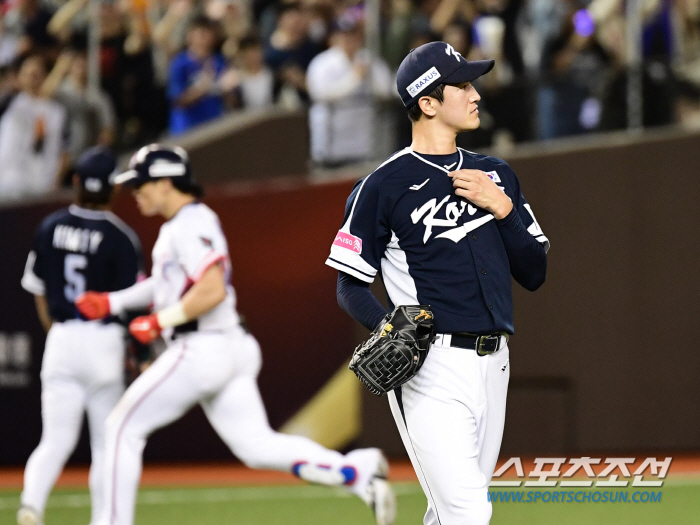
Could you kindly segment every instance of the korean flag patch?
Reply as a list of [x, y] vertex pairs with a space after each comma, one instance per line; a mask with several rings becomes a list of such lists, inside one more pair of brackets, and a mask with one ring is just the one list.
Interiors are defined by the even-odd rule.
[[500, 183], [502, 181], [501, 180], [497, 172], [495, 171], [488, 171], [490, 172], [485, 172], [485, 173], [492, 181], [496, 183]]

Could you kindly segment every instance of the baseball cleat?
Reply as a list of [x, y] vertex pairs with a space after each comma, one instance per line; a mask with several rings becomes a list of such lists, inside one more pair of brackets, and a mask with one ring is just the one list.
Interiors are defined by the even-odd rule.
[[394, 521], [396, 517], [397, 507], [396, 497], [393, 490], [387, 480], [379, 477], [375, 477], [371, 481], [368, 488], [368, 492], [371, 498], [369, 505], [372, 509], [374, 513], [377, 525], [391, 525]]
[[43, 525], [40, 514], [33, 509], [29, 507], [23, 506], [18, 510], [17, 515], [17, 525]]
[[348, 460], [357, 467], [358, 477], [351, 490], [361, 498], [373, 511], [377, 525], [390, 525], [395, 521], [397, 505], [395, 494], [387, 480], [389, 465], [387, 460], [381, 450], [374, 448], [361, 449], [350, 452], [347, 456]]

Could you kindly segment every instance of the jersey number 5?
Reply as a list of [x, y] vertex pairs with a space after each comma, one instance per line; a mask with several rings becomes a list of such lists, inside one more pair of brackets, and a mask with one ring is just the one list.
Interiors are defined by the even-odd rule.
[[76, 254], [69, 254], [65, 256], [64, 271], [64, 277], [67, 284], [64, 286], [64, 293], [67, 300], [72, 303], [86, 290], [86, 277], [78, 270], [84, 270], [87, 266], [87, 256]]

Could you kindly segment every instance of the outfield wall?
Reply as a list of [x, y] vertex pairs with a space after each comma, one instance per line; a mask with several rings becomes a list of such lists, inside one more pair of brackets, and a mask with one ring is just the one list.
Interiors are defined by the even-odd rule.
[[[525, 151], [508, 159], [520, 178], [526, 196], [551, 243], [547, 281], [536, 294], [515, 290], [516, 334], [511, 340], [511, 383], [503, 454], [576, 453], [620, 450], [700, 450], [700, 397], [697, 306], [699, 301], [700, 219], [700, 137], [691, 133], [636, 141], [620, 140], [569, 149]], [[283, 183], [210, 189], [206, 201], [219, 213], [229, 241], [240, 308], [262, 346], [265, 362], [259, 383], [274, 427], [279, 427], [301, 407], [341, 365], [365, 333], [338, 309], [335, 298], [335, 271], [323, 266], [353, 180], [312, 185], [299, 179], [286, 179]], [[21, 290], [19, 282], [33, 231], [42, 216], [65, 202], [0, 209], [3, 280], [0, 286], [0, 464], [22, 464], [38, 441], [40, 428], [38, 374], [43, 338], [30, 295]], [[180, 422], [157, 433], [147, 446], [147, 458], [163, 460], [227, 458], [227, 451], [196, 409]], [[384, 446], [391, 454], [403, 453], [384, 400], [365, 395], [364, 424], [359, 444]], [[150, 250], [160, 221], [140, 219], [128, 195], [122, 195], [116, 211], [137, 230]], [[88, 459], [84, 435], [75, 460]]]

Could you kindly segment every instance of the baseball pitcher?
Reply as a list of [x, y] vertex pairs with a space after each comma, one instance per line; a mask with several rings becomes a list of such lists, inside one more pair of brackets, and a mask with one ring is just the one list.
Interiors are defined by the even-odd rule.
[[[530, 291], [538, 289], [545, 279], [548, 242], [522, 192], [517, 176], [505, 161], [457, 148], [456, 134], [479, 127], [479, 95], [472, 82], [493, 68], [494, 60], [468, 62], [446, 42], [431, 42], [411, 51], [398, 70], [397, 87], [412, 123], [412, 146], [396, 153], [355, 186], [347, 202], [344, 218], [326, 263], [339, 271], [337, 296], [342, 309], [375, 333], [356, 353], [350, 366], [374, 393], [388, 392], [391, 411], [428, 501], [425, 525], [487, 525], [493, 512], [486, 492], [498, 458], [504, 425], [507, 387], [510, 373], [508, 339], [514, 332], [511, 278]], [[388, 316], [368, 287], [379, 272], [394, 312]]]

